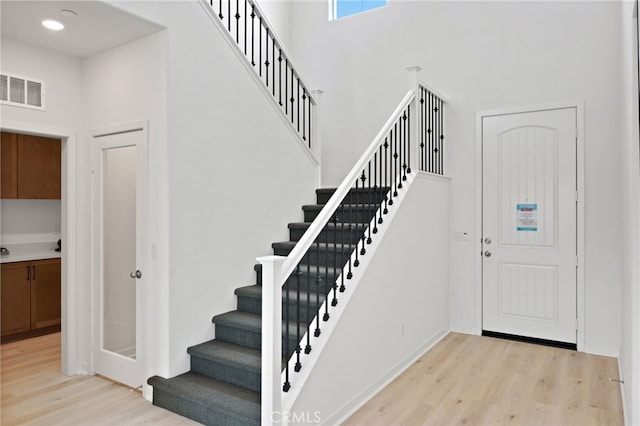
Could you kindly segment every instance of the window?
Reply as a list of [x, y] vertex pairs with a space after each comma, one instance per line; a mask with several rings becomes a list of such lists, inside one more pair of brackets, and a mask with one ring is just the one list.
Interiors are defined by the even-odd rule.
[[338, 19], [355, 14], [387, 5], [387, 0], [331, 0], [333, 12], [332, 17], [334, 19]]

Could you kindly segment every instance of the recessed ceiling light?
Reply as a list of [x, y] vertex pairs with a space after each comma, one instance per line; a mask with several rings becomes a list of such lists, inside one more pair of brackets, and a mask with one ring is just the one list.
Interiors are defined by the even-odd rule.
[[64, 9], [59, 12], [64, 16], [73, 17], [77, 16], [77, 14], [75, 11], [67, 9]]
[[58, 31], [64, 29], [64, 25], [61, 23], [57, 21], [53, 20], [45, 20], [41, 22], [43, 26], [51, 30]]

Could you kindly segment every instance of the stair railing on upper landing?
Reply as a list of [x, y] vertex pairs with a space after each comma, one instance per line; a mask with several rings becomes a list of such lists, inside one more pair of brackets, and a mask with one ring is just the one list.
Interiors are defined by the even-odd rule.
[[255, 71], [255, 75], [278, 106], [291, 126], [307, 147], [319, 158], [320, 149], [317, 128], [317, 100], [322, 92], [318, 90], [310, 90], [296, 69], [289, 55], [259, 6], [254, 0], [201, 0], [202, 3], [228, 32], [227, 40], [235, 45], [250, 67]]
[[[292, 374], [303, 369], [303, 355], [311, 353], [313, 340], [322, 333], [322, 323], [329, 320], [332, 307], [337, 305], [340, 295], [345, 289], [378, 232], [409, 174], [414, 168], [434, 174], [444, 174], [444, 99], [417, 81], [420, 67], [410, 67], [410, 89], [382, 128], [287, 257], [269, 256], [257, 259], [262, 265], [262, 424], [273, 424], [276, 419], [282, 419], [282, 392], [287, 392], [291, 387]], [[320, 278], [329, 276], [328, 265], [324, 271], [316, 265], [312, 268], [302, 260], [312, 248], [318, 253], [322, 247], [330, 253], [330, 244], [321, 241], [320, 233], [334, 232], [334, 261], [339, 246], [354, 250], [336, 279], [330, 283]], [[314, 300], [306, 300], [305, 308], [300, 305], [300, 281], [294, 290], [282, 291], [287, 279], [299, 280], [303, 271], [309, 276], [316, 275], [318, 288]], [[307, 327], [295, 326], [296, 330], [290, 330], [289, 320], [282, 322], [283, 304], [287, 313], [295, 313], [299, 319], [301, 309], [308, 309], [312, 301], [319, 307], [315, 317], [307, 312], [307, 318], [314, 318]], [[353, 223], [358, 212], [354, 206], [364, 210], [372, 218], [367, 228], [346, 228], [349, 232], [337, 237], [338, 224]], [[282, 345], [284, 340], [285, 353], [294, 353], [282, 372]], [[286, 336], [294, 335], [298, 345], [294, 348], [289, 346], [289, 338], [282, 339], [283, 331]], [[327, 295], [322, 304], [319, 293]], [[311, 297], [307, 291], [305, 298]], [[411, 147], [417, 141], [417, 147]]]

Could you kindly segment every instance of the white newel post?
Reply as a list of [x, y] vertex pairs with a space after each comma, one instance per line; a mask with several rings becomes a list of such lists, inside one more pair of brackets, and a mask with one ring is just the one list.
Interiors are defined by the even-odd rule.
[[316, 176], [316, 187], [320, 189], [322, 182], [322, 174], [321, 172], [323, 164], [322, 157], [322, 146], [320, 126], [321, 122], [321, 97], [324, 92], [320, 89], [316, 89], [311, 92], [315, 100], [314, 111], [312, 118], [312, 130], [311, 134], [312, 140], [312, 144], [311, 149], [319, 163]]
[[408, 80], [409, 90], [413, 91], [415, 97], [411, 104], [411, 119], [410, 136], [413, 147], [412, 149], [414, 153], [411, 157], [411, 162], [410, 166], [413, 171], [418, 171], [420, 163], [420, 145], [419, 136], [420, 120], [419, 99], [420, 95], [419, 84], [419, 72], [421, 71], [421, 67], [417, 66], [406, 67], [408, 74]]
[[279, 423], [282, 418], [281, 368], [282, 350], [282, 302], [281, 273], [282, 265], [286, 258], [281, 256], [267, 256], [256, 258], [262, 264], [262, 332], [261, 343], [262, 347], [261, 368], [261, 425], [266, 426]]

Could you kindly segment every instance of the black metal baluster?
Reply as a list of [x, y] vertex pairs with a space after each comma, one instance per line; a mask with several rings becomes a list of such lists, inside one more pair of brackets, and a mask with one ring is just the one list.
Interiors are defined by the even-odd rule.
[[[349, 250], [352, 250], [352, 232], [353, 234], [352, 225], [353, 224], [352, 217], [352, 188], [349, 188], [348, 196], [349, 216], [348, 230], [349, 240]], [[353, 275], [352, 272], [352, 260], [350, 254], [348, 262], [348, 270], [347, 279], [351, 279]], [[345, 198], [346, 200], [346, 195]]]
[[219, 12], [218, 16], [222, 21], [224, 18], [224, 17], [222, 13], [222, 0], [219, 0]]
[[265, 38], [265, 84], [268, 89], [269, 86], [269, 64], [270, 66], [269, 57], [269, 28], [265, 26], [266, 35]]
[[383, 184], [383, 147], [384, 146], [380, 145], [378, 155], [379, 165], [378, 163], [379, 169], [378, 182], [379, 186], [378, 187], [378, 191], [376, 199], [377, 209], [379, 212], [378, 224], [382, 224], [383, 220], [382, 197], [384, 189]]
[[259, 58], [258, 62], [259, 68], [259, 76], [262, 77], [262, 28], [263, 24], [262, 23], [263, 19], [260, 15], [259, 18]]
[[[320, 273], [320, 240], [319, 235], [316, 239], [316, 299], [316, 303], [317, 309], [320, 309], [320, 284], [321, 280]], [[320, 316], [316, 314], [316, 329], [313, 336], [317, 337], [321, 334], [320, 323]]]
[[229, 0], [227, 1], [228, 5], [227, 17], [228, 19], [228, 31], [231, 32], [231, 0]]
[[273, 67], [272, 70], [272, 95], [275, 99], [275, 55], [276, 47], [275, 38], [272, 38], [272, 60], [271, 62]]
[[372, 197], [372, 189], [371, 185], [372, 181], [371, 176], [371, 159], [368, 163], [368, 200], [367, 211], [368, 229], [368, 236], [366, 240], [367, 244], [371, 244], [372, 240], [371, 236], [372, 230], [370, 225], [372, 213], [371, 212], [373, 202]]
[[[374, 225], [372, 233], [375, 234], [379, 231], [377, 226], [378, 222], [377, 208], [378, 202], [378, 152], [374, 152], [374, 158], [373, 162], [374, 166], [374, 175], [373, 173], [374, 178], [373, 195], [372, 197], [374, 202], [372, 206], [373, 214], [373, 223]], [[381, 147], [378, 148], [381, 149]]]
[[[361, 211], [359, 212], [361, 221], [363, 225], [369, 228], [365, 218], [365, 193], [364, 195], [365, 187], [365, 183], [367, 179], [365, 175], [365, 169], [363, 169], [361, 177], [363, 194], [362, 195], [362, 202]], [[361, 238], [362, 248], [361, 246], [360, 255], [364, 256], [366, 253], [365, 243], [366, 239], [366, 234], [367, 233], [363, 232]]]
[[308, 99], [309, 109], [308, 120], [308, 144], [309, 148], [311, 148], [312, 140], [311, 141], [312, 135], [312, 129], [311, 131], [312, 123], [312, 109], [311, 96], [309, 96]]
[[252, 7], [251, 18], [251, 63], [254, 68], [255, 66], [255, 60], [254, 55], [255, 47], [254, 49], [255, 29], [255, 8], [253, 4], [252, 3], [251, 9]]
[[288, 115], [288, 78], [289, 64], [288, 57], [285, 62], [285, 83], [284, 88], [285, 86], [285, 100], [284, 104], [285, 108], [285, 115]]
[[389, 175], [390, 154], [388, 150], [389, 147], [388, 138], [389, 137], [385, 137], [385, 141], [383, 146], [384, 148], [384, 155], [385, 175], [384, 179], [385, 193], [383, 214], [388, 214], [388, 204], [389, 198], [388, 194], [390, 194]]
[[297, 128], [298, 134], [300, 131], [300, 80], [298, 76], [297, 79], [297, 97], [296, 95], [297, 103]]
[[395, 197], [399, 196], [397, 190], [399, 186], [398, 183], [398, 146], [398, 131], [397, 129], [398, 125], [397, 121], [394, 125], [394, 156], [393, 154], [394, 160], [394, 173], [393, 177], [394, 181], [394, 189], [393, 196]]
[[244, 51], [245, 57], [247, 54], [247, 0], [244, 0], [244, 16], [243, 14], [244, 22], [244, 27], [243, 25], [244, 33]]
[[393, 156], [393, 149], [394, 129], [391, 127], [389, 135], [389, 154], [388, 159], [389, 165], [388, 163], [389, 169], [389, 200], [388, 204], [390, 207], [394, 203], [393, 199], [394, 179]]
[[241, 16], [239, 13], [239, 0], [236, 0], [236, 12], [235, 16], [236, 22], [236, 43], [240, 44], [239, 43], [239, 20]]
[[355, 205], [354, 207], [355, 211], [356, 237], [355, 250], [355, 254], [354, 267], [358, 267], [360, 263], [358, 257], [359, 256], [358, 251], [358, 247], [360, 240], [360, 236], [357, 230], [360, 223], [358, 219], [358, 211], [359, 205], [358, 207], [359, 197], [359, 178], [360, 177], [356, 178], [355, 193]]
[[[330, 294], [329, 280], [328, 275], [329, 241], [328, 237], [329, 233], [327, 228], [327, 236], [325, 240], [327, 248], [327, 259], [325, 262], [325, 275], [324, 284], [325, 304], [325, 312], [323, 316], [323, 321], [328, 321], [329, 317], [328, 309], [329, 305], [328, 301]], [[336, 265], [337, 263], [337, 251], [338, 245], [336, 240], [334, 238], [333, 242], [334, 246], [333, 255], [333, 264]], [[330, 218], [329, 222], [332, 220]], [[329, 224], [327, 223], [325, 227]], [[304, 112], [304, 106], [303, 109]]]
[[291, 75], [291, 96], [290, 100], [291, 106], [291, 122], [293, 125], [294, 121], [294, 85], [293, 87], [294, 81], [294, 73], [292, 68]]
[[409, 174], [412, 172], [411, 167], [411, 135], [412, 131], [411, 122], [411, 105], [408, 105], [407, 110], [407, 152], [407, 171], [405, 171]]
[[282, 101], [282, 59], [283, 61], [282, 54], [282, 50], [280, 47], [279, 52], [279, 59], [278, 57], [279, 66], [278, 64], [279, 69], [278, 76], [279, 74], [278, 89], [279, 93], [278, 97], [279, 101], [279, 105], [282, 107], [283, 106]]
[[306, 309], [307, 313], [306, 319], [307, 327], [307, 341], [305, 349], [305, 354], [309, 354], [311, 352], [312, 348], [310, 344], [310, 340], [311, 330], [312, 321], [310, 317], [310, 299], [312, 283], [311, 269], [310, 260], [310, 253], [307, 253], [306, 258], [307, 256], [307, 305]]
[[424, 139], [425, 122], [424, 107], [425, 102], [424, 97], [424, 89], [420, 86], [420, 97], [421, 95], [420, 104], [420, 120], [419, 124], [420, 142], [420, 151], [419, 168], [421, 171], [425, 171], [424, 160], [424, 146], [425, 148]]
[[440, 156], [441, 160], [440, 175], [444, 174], [444, 109], [443, 102], [440, 98], [440, 138], [439, 136], [440, 142]]
[[297, 320], [296, 329], [296, 363], [294, 369], [298, 373], [301, 369], [301, 365], [300, 358], [301, 348], [300, 344], [301, 338], [301, 332], [300, 328], [301, 320], [301, 303], [300, 292], [301, 294], [300, 285], [300, 277], [302, 273], [300, 269], [300, 264], [298, 264], [296, 268], [296, 307], [296, 322]]
[[402, 121], [405, 117], [406, 119], [406, 115], [401, 115], [398, 120], [400, 131], [398, 144], [400, 147], [399, 151], [400, 155], [400, 174], [398, 177], [398, 189], [402, 189], [402, 181], [407, 178], [404, 176], [404, 172], [407, 166], [404, 161], [404, 152], [403, 148], [405, 135], [404, 128], [404, 123], [406, 123], [406, 120]]
[[283, 290], [285, 293], [285, 319], [284, 317], [285, 325], [285, 357], [286, 361], [285, 368], [285, 381], [283, 387], [283, 391], [286, 392], [290, 389], [289, 372], [289, 335], [290, 330], [289, 315], [290, 302], [289, 297], [289, 290], [283, 285]]
[[433, 143], [433, 137], [434, 131], [433, 133], [434, 120], [433, 101], [433, 97], [431, 93], [429, 93], [429, 126], [428, 130], [429, 140], [429, 149], [428, 153], [429, 157], [428, 159], [429, 163], [429, 173], [433, 173], [434, 148]]
[[[345, 224], [346, 217], [344, 209], [344, 199], [340, 205], [338, 211], [340, 211], [340, 221], [341, 229], [340, 238], [342, 246], [345, 247]], [[344, 292], [346, 288], [344, 282], [345, 275], [346, 263], [343, 259], [340, 263], [340, 268], [339, 270], [338, 265], [334, 265], [334, 270], [337, 274], [340, 269], [341, 284], [340, 285], [340, 292]], [[337, 232], [338, 218], [336, 218], [335, 228], [335, 232]], [[350, 255], [350, 251], [347, 249], [347, 255]]]
[[306, 142], [306, 111], [305, 113], [306, 105], [306, 100], [307, 98], [306, 93], [306, 89], [303, 88], [302, 102], [303, 120], [302, 118], [303, 126], [302, 137]]

